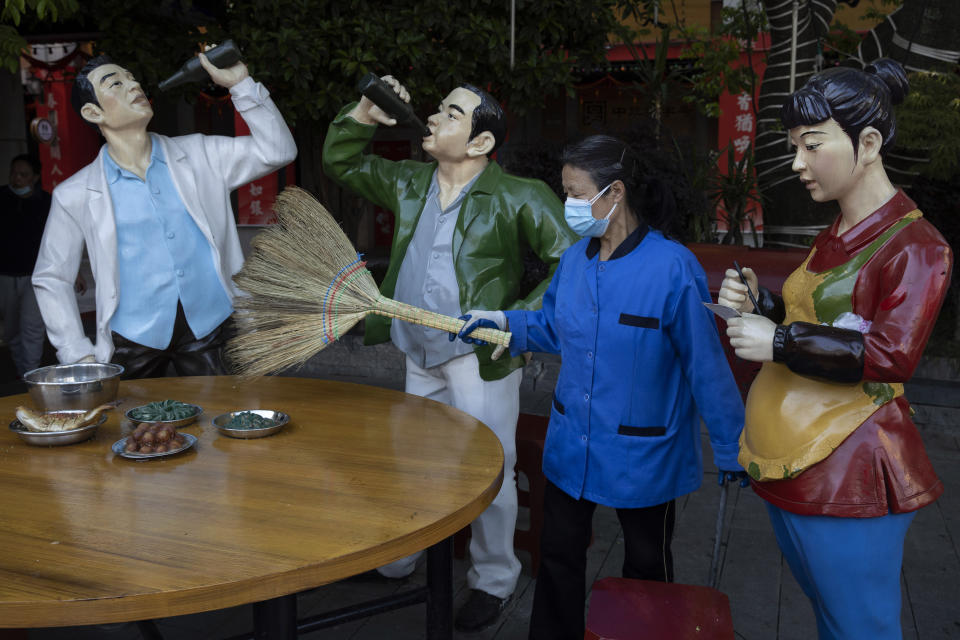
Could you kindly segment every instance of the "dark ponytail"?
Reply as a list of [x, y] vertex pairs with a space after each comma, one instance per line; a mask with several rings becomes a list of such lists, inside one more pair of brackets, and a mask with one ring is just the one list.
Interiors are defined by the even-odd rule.
[[567, 146], [561, 154], [561, 165], [583, 170], [587, 172], [598, 191], [617, 180], [622, 181], [625, 187], [627, 203], [631, 211], [650, 226], [669, 236], [675, 235], [676, 215], [676, 204], [671, 188], [660, 179], [643, 177], [636, 153], [623, 141], [609, 135], [593, 135]]

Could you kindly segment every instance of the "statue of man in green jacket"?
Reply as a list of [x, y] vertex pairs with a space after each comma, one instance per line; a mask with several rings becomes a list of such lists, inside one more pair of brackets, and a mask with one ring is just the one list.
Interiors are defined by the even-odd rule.
[[[386, 296], [446, 315], [459, 316], [469, 309], [536, 309], [564, 250], [577, 239], [564, 220], [562, 203], [544, 182], [507, 175], [489, 156], [502, 144], [506, 134], [506, 118], [499, 104], [486, 91], [464, 84], [449, 93], [426, 123], [430, 132], [421, 143], [433, 162], [393, 161], [362, 153], [380, 124], [391, 126], [397, 122], [365, 97], [343, 109], [330, 126], [323, 149], [324, 171], [335, 181], [395, 214], [395, 228], [388, 269], [380, 290]], [[471, 595], [455, 616], [458, 630], [477, 630], [494, 623], [514, 590], [521, 566], [512, 549], [518, 502], [513, 470], [516, 461], [515, 430], [518, 416], [522, 358], [490, 360], [492, 347], [449, 340], [445, 332], [370, 315], [366, 321], [366, 344], [373, 344], [390, 339], [406, 356], [406, 392], [447, 403], [479, 419], [495, 432], [503, 447], [506, 472], [501, 490], [486, 511], [473, 523], [467, 579]], [[549, 275], [525, 299], [519, 296], [524, 254], [529, 247], [549, 266]], [[399, 578], [415, 570], [416, 555], [380, 568], [382, 574]], [[408, 103], [409, 95], [401, 84], [388, 75], [383, 79]]]

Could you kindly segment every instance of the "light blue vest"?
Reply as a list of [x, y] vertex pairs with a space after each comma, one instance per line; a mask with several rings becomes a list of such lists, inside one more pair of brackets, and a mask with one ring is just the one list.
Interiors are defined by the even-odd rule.
[[136, 343], [158, 349], [166, 349], [172, 337], [178, 301], [182, 304], [188, 325], [197, 339], [207, 336], [232, 313], [232, 303], [217, 274], [212, 248], [182, 202], [173, 183], [162, 148], [153, 135], [151, 159], [144, 181], [132, 173], [119, 167], [107, 152], [104, 156], [104, 168], [113, 204], [117, 235], [117, 271], [119, 286], [119, 305], [110, 322], [111, 330]]

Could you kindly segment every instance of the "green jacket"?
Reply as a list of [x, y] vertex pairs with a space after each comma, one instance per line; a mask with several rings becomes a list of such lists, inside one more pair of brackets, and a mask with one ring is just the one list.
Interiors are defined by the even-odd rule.
[[[496, 310], [537, 308], [562, 254], [577, 238], [565, 223], [562, 203], [544, 182], [507, 175], [496, 162], [491, 161], [464, 198], [454, 232], [452, 250], [462, 312], [472, 309]], [[421, 214], [436, 166], [436, 162], [394, 161], [362, 153], [374, 134], [377, 126], [361, 124], [346, 115], [353, 108], [353, 103], [344, 108], [330, 125], [323, 149], [324, 172], [338, 183], [395, 214], [395, 227], [388, 269], [380, 288], [384, 296], [392, 298], [401, 264]], [[523, 258], [527, 245], [548, 265], [549, 275], [525, 299], [519, 299], [518, 292], [524, 270]], [[496, 361], [489, 360], [493, 346], [476, 347], [482, 379], [499, 379], [523, 365], [523, 358], [502, 356]], [[375, 344], [389, 339], [390, 319], [370, 314], [366, 319], [365, 344]]]

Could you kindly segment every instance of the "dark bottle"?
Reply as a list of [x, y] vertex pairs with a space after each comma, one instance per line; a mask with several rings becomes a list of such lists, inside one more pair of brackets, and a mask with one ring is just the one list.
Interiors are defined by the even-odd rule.
[[[200, 64], [199, 58], [195, 56], [186, 62], [181, 69], [159, 84], [159, 89], [163, 91], [187, 83], [201, 81], [209, 77], [207, 73]], [[209, 61], [218, 68], [225, 68], [233, 65], [241, 59], [241, 53], [232, 40], [228, 39], [216, 47], [208, 51], [204, 52]]]
[[419, 132], [425, 137], [431, 135], [430, 131], [415, 114], [411, 106], [402, 100], [390, 86], [374, 73], [369, 73], [360, 80], [357, 87], [361, 94], [365, 96], [381, 109], [397, 121], [397, 125], [406, 125], [410, 126]]

